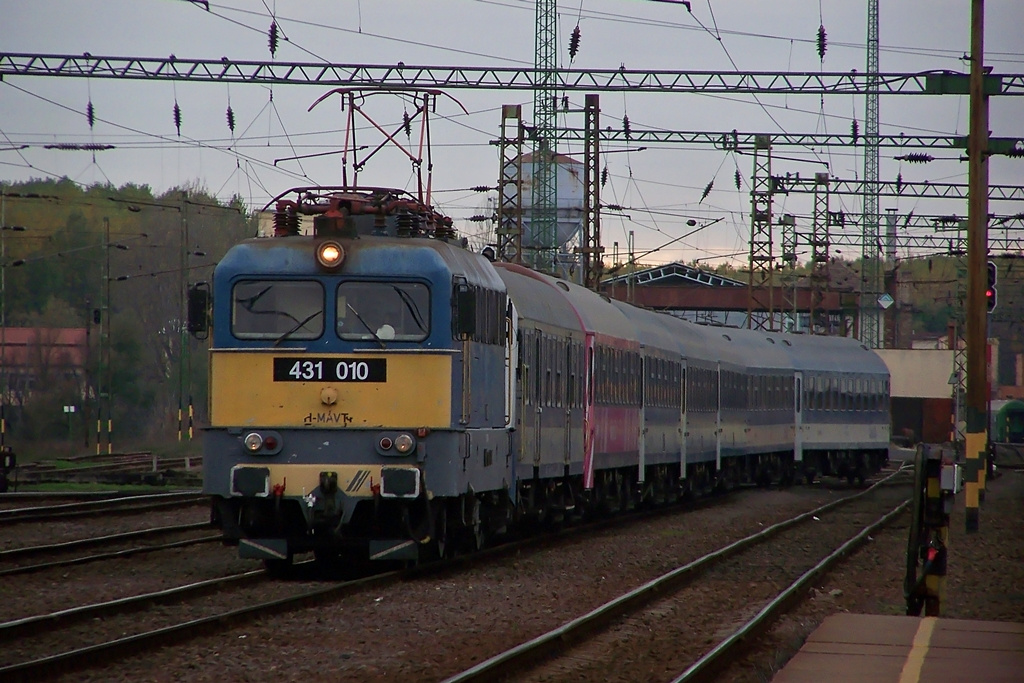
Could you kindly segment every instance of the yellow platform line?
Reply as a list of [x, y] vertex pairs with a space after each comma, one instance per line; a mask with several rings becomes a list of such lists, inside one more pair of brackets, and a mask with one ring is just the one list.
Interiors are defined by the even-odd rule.
[[918, 683], [926, 656], [930, 645], [930, 641], [937, 621], [937, 617], [926, 617], [922, 619], [914, 638], [913, 643], [903, 667], [900, 678], [898, 683]]

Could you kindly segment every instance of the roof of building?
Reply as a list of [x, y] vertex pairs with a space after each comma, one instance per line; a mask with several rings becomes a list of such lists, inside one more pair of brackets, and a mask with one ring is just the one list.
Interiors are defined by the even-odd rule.
[[0, 330], [0, 362], [8, 367], [17, 366], [25, 366], [41, 362], [45, 364], [84, 367], [88, 356], [86, 328], [38, 328], [6, 327]]
[[613, 277], [603, 281], [603, 284], [616, 284], [631, 281], [636, 285], [656, 285], [696, 284], [714, 287], [738, 287], [748, 285], [743, 282], [684, 264], [680, 262], [675, 262], [668, 264]]

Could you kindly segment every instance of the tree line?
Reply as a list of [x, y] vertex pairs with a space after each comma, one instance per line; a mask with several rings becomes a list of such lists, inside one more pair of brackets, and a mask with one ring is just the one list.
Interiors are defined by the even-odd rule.
[[[192, 399], [198, 424], [206, 419], [207, 356], [204, 344], [183, 333], [185, 304], [182, 293], [189, 282], [211, 281], [213, 267], [231, 245], [256, 233], [257, 220], [237, 196], [226, 204], [199, 187], [176, 188], [158, 195], [147, 186], [80, 185], [65, 179], [2, 184], [4, 326], [46, 329], [85, 328], [88, 341], [87, 367], [75, 369], [42, 361], [42, 353], [29, 353], [31, 368], [6, 368], [1, 379], [9, 441], [41, 441], [69, 435], [89, 442], [100, 394], [109, 394], [115, 441], [168, 438], [178, 430], [178, 407]], [[78, 407], [72, 421], [62, 408], [69, 404]]]

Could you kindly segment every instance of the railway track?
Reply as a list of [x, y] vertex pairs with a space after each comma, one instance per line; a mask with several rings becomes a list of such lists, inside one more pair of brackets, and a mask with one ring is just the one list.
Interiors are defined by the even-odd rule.
[[[442, 572], [452, 572], [513, 555], [529, 548], [540, 548], [616, 526], [621, 526], [671, 512], [672, 508], [635, 513], [507, 543], [469, 555], [462, 555], [448, 561], [407, 570], [387, 572], [360, 579], [326, 585], [309, 583], [304, 579], [319, 578], [311, 562], [296, 565], [298, 581], [281, 582], [269, 581], [266, 571], [250, 571], [153, 592], [26, 617], [0, 624], [0, 680], [33, 680], [65, 671], [75, 670], [171, 642], [198, 637], [250, 619], [327, 603], [364, 590], [385, 588], [400, 581]], [[81, 632], [81, 624], [102, 620], [106, 631], [132, 634], [105, 641], [89, 641]], [[161, 620], [203, 612], [200, 618], [182, 618], [173, 623], [140, 630], [139, 623], [152, 621], [138, 612], [158, 606]], [[217, 607], [196, 602], [212, 595]], [[34, 656], [39, 650], [56, 650], [53, 654]], [[267, 600], [265, 593], [289, 593]], [[34, 654], [17, 661], [26, 651]]]
[[132, 514], [157, 510], [185, 507], [208, 503], [209, 499], [198, 492], [182, 492], [123, 496], [103, 499], [53, 505], [18, 507], [0, 510], [0, 526], [27, 522], [56, 521], [63, 519], [98, 516], [112, 513], [121, 514]]
[[[830, 569], [908, 507], [909, 498], [886, 508], [885, 514], [876, 515], [881, 502], [872, 498], [899, 499], [898, 490], [885, 485], [901, 475], [900, 471], [866, 490], [779, 523], [683, 565], [551, 631], [494, 656], [447, 679], [444, 683], [464, 683], [499, 680], [666, 680], [665, 671], [679, 671], [672, 683], [687, 683], [705, 679], [796, 600], [818, 576]], [[694, 599], [695, 593], [710, 591], [722, 596], [721, 607], [712, 614], [691, 612], [686, 605], [707, 603]], [[779, 566], [780, 547], [805, 549], [807, 557], [799, 569]], [[717, 642], [710, 650], [693, 649], [707, 642]], [[657, 668], [644, 671], [646, 662]]]
[[[177, 540], [159, 544], [135, 545], [137, 541], [196, 531], [211, 530], [209, 522], [200, 522], [159, 527], [40, 545], [23, 547], [0, 551], [0, 577], [9, 576], [86, 563], [127, 557], [132, 555], [219, 541], [221, 535], [207, 533], [201, 536]], [[56, 554], [62, 554], [96, 546], [133, 544], [125, 548], [69, 558], [55, 559], [32, 563], [33, 560]], [[16, 566], [8, 565], [16, 562]]]
[[[628, 524], [680, 510], [669, 508], [600, 521], [503, 545], [447, 562], [399, 572], [390, 572], [354, 581], [325, 585], [308, 583], [302, 566], [298, 582], [269, 582], [262, 571], [245, 573], [106, 602], [26, 617], [0, 626], [0, 680], [32, 680], [59, 672], [81, 669], [147, 649], [202, 636], [269, 614], [279, 614], [311, 606], [320, 607], [361, 591], [380, 591], [401, 581], [437, 573], [459, 572], [470, 567], [514, 556], [526, 550], [537, 550], [614, 527], [628, 528]], [[103, 622], [103, 631], [117, 633], [118, 637], [102, 641], [94, 634], [88, 639], [81, 633], [81, 623]], [[158, 606], [159, 620], [150, 619], [150, 609], [139, 615], [147, 606]], [[702, 501], [713, 504], [729, 500], [727, 496]]]

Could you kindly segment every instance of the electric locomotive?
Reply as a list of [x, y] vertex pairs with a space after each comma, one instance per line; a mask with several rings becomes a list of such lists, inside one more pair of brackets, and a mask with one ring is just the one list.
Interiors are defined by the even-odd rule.
[[[204, 487], [227, 542], [238, 544], [240, 554], [281, 568], [297, 553], [312, 552], [321, 561], [346, 565], [371, 560], [415, 561], [480, 547], [488, 537], [523, 523], [622, 509], [743, 482], [788, 482], [825, 473], [861, 479], [885, 462], [889, 437], [888, 372], [877, 355], [856, 341], [702, 326], [618, 302], [570, 282], [469, 252], [455, 235], [449, 220], [400, 190], [342, 187], [293, 189], [275, 200], [275, 236], [238, 243], [217, 266], [212, 287], [210, 422], [204, 436]], [[203, 331], [207, 301], [198, 289], [192, 328]], [[299, 234], [302, 219], [312, 220], [312, 234]]]
[[[227, 541], [240, 543], [240, 555], [286, 564], [295, 553], [314, 551], [319, 559], [345, 554], [380, 559], [418, 559], [427, 544], [439, 554], [451, 540], [479, 543], [481, 535], [476, 490], [497, 490], [509, 485], [505, 472], [509, 454], [506, 369], [505, 286], [486, 260], [464, 249], [452, 233], [450, 221], [400, 191], [300, 189], [276, 202], [274, 239], [250, 239], [232, 248], [214, 270], [210, 363], [210, 426], [204, 437], [204, 491], [213, 496], [215, 513]], [[313, 217], [313, 236], [299, 235], [302, 216]]]

